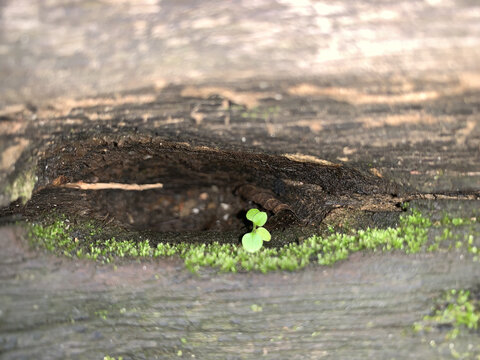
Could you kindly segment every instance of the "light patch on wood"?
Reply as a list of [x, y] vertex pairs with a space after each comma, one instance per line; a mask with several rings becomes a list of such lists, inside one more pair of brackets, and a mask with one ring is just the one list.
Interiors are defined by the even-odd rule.
[[62, 175], [60, 175], [60, 176], [54, 179], [51, 184], [54, 186], [60, 186], [65, 184], [68, 183], [68, 178], [66, 176]]
[[237, 104], [244, 105], [249, 109], [257, 107], [261, 98], [272, 96], [272, 94], [265, 93], [259, 92], [247, 92], [243, 93], [232, 90], [227, 88], [219, 87], [197, 87], [189, 86], [184, 88], [181, 92], [181, 97], [190, 97], [207, 98], [213, 95], [218, 95], [230, 100]]
[[142, 104], [154, 102], [156, 98], [154, 94], [128, 95], [122, 96], [120, 94], [111, 98], [104, 97], [79, 99], [63, 98], [56, 99], [55, 102], [44, 108], [40, 108], [37, 113], [40, 118], [44, 118], [58, 116], [67, 116], [74, 108], [79, 108], [116, 106], [130, 104]]
[[288, 89], [289, 94], [296, 96], [323, 96], [332, 98], [339, 101], [343, 101], [355, 104], [385, 104], [408, 103], [415, 103], [437, 99], [444, 94], [434, 91], [427, 91], [411, 92], [388, 95], [384, 94], [369, 94], [363, 93], [353, 88], [329, 87], [321, 87], [307, 83], [302, 83], [297, 85], [293, 86]]
[[270, 137], [274, 137], [276, 136], [276, 132], [277, 126], [275, 124], [271, 123], [266, 123], [265, 126], [267, 132]]
[[480, 72], [476, 73], [463, 73], [459, 75], [459, 78], [461, 83], [465, 89], [480, 89]]
[[349, 156], [347, 155], [351, 155], [357, 152], [357, 149], [351, 148], [350, 148], [347, 146], [346, 145], [343, 149], [343, 154]]
[[26, 127], [26, 122], [23, 121], [19, 119], [15, 119], [14, 121], [5, 121], [0, 122], [0, 134], [3, 135], [21, 135], [24, 131]]
[[197, 107], [196, 107], [191, 111], [190, 115], [194, 120], [197, 126], [200, 125], [203, 121], [206, 115], [200, 112], [199, 112]]
[[93, 121], [104, 120], [111, 120], [113, 119], [113, 115], [109, 113], [103, 113], [93, 112], [95, 113], [90, 113], [86, 114], [89, 119], [89, 120]]
[[160, 1], [156, 0], [102, 0], [102, 2], [106, 3], [112, 6], [124, 6], [128, 8], [127, 13], [131, 15], [153, 15], [158, 14], [161, 9]]
[[454, 195], [434, 194], [419, 194], [418, 193], [417, 198], [421, 199], [434, 200], [460, 200], [458, 199], [466, 200], [478, 200], [480, 197], [480, 192], [475, 192], [477, 193], [469, 194], [458, 194]]
[[399, 126], [413, 124], [427, 124], [429, 125], [441, 122], [452, 122], [454, 118], [448, 117], [439, 118], [423, 113], [414, 112], [407, 114], [395, 115], [391, 115], [379, 117], [361, 117], [356, 120], [364, 124], [362, 125], [367, 128], [375, 128], [387, 126]]
[[320, 120], [316, 119], [310, 119], [312, 120], [303, 119], [305, 120], [301, 120], [285, 124], [285, 126], [293, 126], [308, 127], [312, 133], [317, 133], [324, 129], [323, 128], [323, 127]]
[[176, 124], [184, 122], [186, 120], [183, 118], [173, 118], [170, 116], [165, 120], [154, 120], [152, 124], [154, 128], [156, 128], [165, 125]]
[[159, 91], [166, 87], [168, 84], [168, 83], [165, 79], [161, 78], [156, 78], [153, 82], [154, 86], [156, 91]]
[[230, 103], [228, 99], [223, 99], [222, 102], [222, 109], [225, 110], [229, 110], [230, 108]]
[[227, 127], [231, 126], [230, 125], [230, 114], [227, 113], [224, 118], [224, 125]]
[[14, 115], [14, 114], [23, 112], [25, 110], [25, 106], [20, 104], [13, 104], [15, 105], [10, 105], [6, 106], [1, 109], [0, 110], [0, 116], [9, 116]]
[[22, 138], [17, 141], [17, 143], [11, 146], [2, 151], [1, 157], [0, 166], [2, 170], [8, 169], [15, 164], [25, 148], [29, 144], [29, 140]]
[[378, 169], [374, 168], [370, 168], [370, 172], [375, 176], [381, 178], [383, 178], [383, 176]]
[[469, 119], [466, 123], [465, 127], [457, 132], [456, 136], [455, 137], [456, 142], [460, 145], [465, 144], [467, 138], [474, 129], [477, 123], [478, 122], [473, 119]]
[[[288, 179], [284, 179], [282, 180], [286, 185], [299, 187], [304, 185], [304, 182]], [[311, 185], [314, 186], [315, 186], [321, 189], [321, 187], [317, 185], [313, 184]]]
[[202, 17], [198, 19], [193, 19], [190, 24], [190, 27], [194, 29], [208, 29], [212, 28], [219, 27], [230, 24], [231, 20], [230, 16], [226, 15], [225, 16], [215, 17]]
[[163, 183], [145, 184], [131, 184], [115, 183], [111, 182], [107, 183], [86, 183], [82, 181], [72, 183], [67, 183], [59, 186], [69, 188], [85, 190], [103, 190], [112, 189], [130, 191], [141, 191], [153, 189], [159, 189], [163, 188]]
[[144, 123], [148, 122], [149, 118], [153, 117], [151, 116], [153, 115], [149, 113], [145, 113], [141, 115], [142, 120]]
[[[219, 149], [213, 148], [207, 146], [201, 145], [203, 146], [197, 146], [193, 147], [193, 150], [196, 151], [216, 152], [222, 152]], [[187, 146], [190, 147], [190, 145]]]
[[334, 163], [327, 160], [321, 159], [314, 156], [297, 153], [293, 154], [284, 154], [285, 157], [293, 161], [302, 162], [314, 163], [326, 166], [341, 167], [341, 164]]
[[84, 123], [83, 120], [76, 118], [69, 118], [65, 119], [61, 119], [60, 122], [63, 125], [80, 125]]

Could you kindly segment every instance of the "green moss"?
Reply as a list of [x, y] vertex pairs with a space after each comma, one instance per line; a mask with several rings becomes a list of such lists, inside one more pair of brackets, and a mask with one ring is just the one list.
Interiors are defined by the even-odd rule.
[[37, 179], [35, 173], [35, 168], [36, 167], [32, 166], [26, 170], [18, 175], [13, 181], [10, 185], [6, 186], [5, 193], [9, 196], [11, 201], [14, 201], [18, 199], [22, 199], [23, 204], [30, 199], [33, 190]]
[[[434, 251], [445, 250], [465, 251], [472, 255], [474, 260], [478, 260], [478, 246], [471, 232], [462, 232], [463, 237], [452, 234], [452, 227], [459, 227], [458, 222], [466, 226], [467, 220], [457, 221], [443, 219], [432, 226], [431, 221], [414, 208], [400, 218], [398, 226], [384, 229], [370, 228], [359, 230], [351, 230], [347, 233], [335, 232], [334, 227], [327, 227], [323, 235], [315, 235], [299, 243], [291, 243], [277, 248], [263, 248], [255, 253], [249, 253], [239, 244], [222, 244], [215, 242], [210, 244], [176, 243], [178, 244], [159, 243], [155, 246], [150, 240], [139, 235], [134, 241], [131, 233], [122, 233], [116, 228], [113, 236], [91, 222], [74, 224], [64, 217], [58, 217], [43, 224], [27, 224], [28, 232], [31, 242], [50, 251], [70, 257], [86, 258], [106, 263], [119, 258], [154, 258], [172, 256], [179, 256], [190, 271], [196, 272], [202, 267], [212, 267], [224, 272], [253, 271], [266, 272], [278, 270], [292, 271], [303, 268], [311, 263], [330, 265], [348, 258], [350, 254], [360, 251], [402, 251], [408, 254], [416, 253], [420, 251]], [[441, 234], [434, 237], [432, 231]]]
[[202, 266], [216, 267], [223, 271], [235, 272], [241, 270], [267, 272], [277, 270], [296, 270], [304, 267], [314, 260], [321, 265], [331, 265], [338, 261], [346, 259], [351, 253], [363, 250], [383, 250], [387, 251], [396, 249], [403, 250], [408, 253], [414, 253], [420, 250], [427, 240], [427, 229], [430, 224], [429, 220], [422, 217], [420, 213], [416, 212], [401, 219], [401, 225], [397, 228], [360, 230], [349, 234], [335, 233], [325, 236], [313, 236], [299, 244], [294, 243], [278, 248], [265, 248], [256, 253], [249, 253], [241, 248], [231, 244], [191, 245], [180, 245], [158, 244], [155, 254], [160, 256], [177, 254], [184, 259], [187, 267], [192, 271], [196, 271]]
[[234, 244], [195, 244], [187, 243], [173, 244], [163, 243], [153, 246], [149, 240], [118, 239], [114, 237], [106, 237], [102, 230], [91, 223], [83, 224], [81, 236], [79, 234], [78, 225], [73, 225], [63, 216], [47, 225], [41, 224], [28, 224], [29, 237], [33, 243], [53, 252], [71, 257], [87, 258], [107, 263], [116, 258], [153, 258], [177, 255], [183, 259], [187, 268], [194, 272], [205, 266], [217, 268], [223, 272], [252, 271], [268, 272], [278, 270], [293, 271], [304, 267], [313, 262], [322, 265], [331, 265], [338, 261], [346, 259], [351, 253], [361, 251], [385, 251], [400, 250], [409, 254], [418, 252], [424, 248], [428, 238], [428, 232], [431, 222], [418, 211], [414, 210], [407, 215], [401, 217], [399, 226], [395, 228], [380, 229], [352, 230], [349, 234], [334, 232], [329, 228], [325, 236], [313, 236], [300, 243], [293, 243], [277, 248], [264, 248], [253, 254]]
[[416, 332], [425, 331], [432, 331], [433, 328], [444, 328], [446, 327], [450, 329], [447, 334], [447, 339], [455, 339], [459, 334], [462, 329], [477, 330], [480, 322], [480, 301], [471, 298], [469, 291], [463, 290], [451, 290], [444, 294], [432, 310], [432, 314], [424, 317], [422, 321], [414, 324], [414, 329]]
[[455, 226], [469, 225], [473, 223], [476, 219], [475, 218], [471, 219], [461, 218], [455, 217], [451, 217], [447, 214], [444, 214], [441, 220], [440, 219], [440, 224], [444, 226], [452, 226], [457, 227]]
[[70, 257], [86, 258], [109, 263], [113, 258], [134, 257], [147, 257], [153, 255], [153, 250], [150, 246], [148, 240], [141, 241], [125, 240], [118, 240], [114, 237], [105, 239], [103, 235], [103, 230], [95, 227], [92, 223], [81, 224], [80, 227], [85, 231], [78, 238], [74, 234], [78, 232], [78, 225], [71, 224], [63, 215], [49, 224], [27, 224], [28, 236], [33, 245], [40, 246], [45, 248], [50, 251]]
[[256, 304], [252, 304], [250, 307], [251, 311], [254, 312], [262, 312], [263, 310], [264, 309], [260, 306]]
[[467, 247], [467, 251], [471, 254], [475, 255], [474, 257], [474, 261], [478, 261], [478, 258], [479, 250], [477, 246], [475, 246], [474, 242], [474, 238], [472, 234], [465, 234], [465, 240]]
[[[449, 249], [455, 249], [458, 251], [466, 251], [473, 256], [473, 261], [479, 261], [479, 249], [480, 245], [478, 242], [480, 235], [478, 231], [478, 218], [474, 216], [469, 218], [451, 217], [445, 213], [440, 220], [433, 223], [433, 227], [437, 232], [434, 243], [430, 246], [429, 250], [438, 250], [441, 244], [446, 244]], [[475, 240], [477, 237], [477, 243]]]
[[104, 320], [106, 320], [108, 315], [108, 310], [100, 310], [95, 312], [95, 316], [96, 316]]
[[62, 218], [49, 225], [35, 224], [30, 224], [28, 227], [28, 235], [32, 242], [43, 247], [52, 252], [61, 252], [67, 256], [71, 256], [73, 251], [75, 251], [77, 247], [70, 235], [69, 227], [70, 228], [69, 222]]

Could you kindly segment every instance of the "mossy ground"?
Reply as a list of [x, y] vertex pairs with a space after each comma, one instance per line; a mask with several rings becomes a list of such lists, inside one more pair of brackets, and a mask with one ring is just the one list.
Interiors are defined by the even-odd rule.
[[29, 238], [33, 244], [43, 247], [50, 251], [70, 257], [87, 258], [106, 263], [123, 258], [155, 258], [169, 256], [177, 256], [183, 259], [187, 268], [194, 272], [205, 266], [216, 268], [223, 272], [259, 271], [264, 273], [277, 270], [291, 271], [303, 268], [312, 263], [323, 265], [330, 265], [348, 258], [350, 254], [360, 251], [402, 251], [408, 254], [433, 251], [451, 250], [464, 251], [478, 262], [478, 239], [472, 227], [478, 223], [477, 218], [460, 218], [445, 216], [440, 220], [432, 221], [418, 210], [412, 209], [401, 216], [396, 227], [338, 230], [330, 226], [320, 235], [314, 235], [304, 240], [272, 248], [264, 248], [253, 254], [245, 251], [239, 244], [203, 243], [184, 243], [172, 244], [153, 241], [144, 235], [137, 234], [132, 239], [132, 234], [118, 229], [102, 228], [92, 222], [81, 222], [71, 221], [63, 216], [37, 223], [27, 223]]
[[438, 300], [431, 314], [424, 317], [422, 322], [418, 322], [414, 326], [415, 331], [431, 331], [433, 327], [445, 327], [450, 329], [446, 336], [447, 339], [455, 339], [458, 335], [462, 327], [472, 330], [477, 330], [480, 322], [480, 300], [471, 296], [471, 292], [467, 290], [458, 290], [452, 289], [447, 292]]
[[480, 293], [477, 288], [472, 291], [451, 289], [436, 300], [430, 314], [423, 317], [421, 321], [416, 322], [413, 326], [414, 332], [425, 335], [436, 333], [441, 334], [443, 338], [440, 338], [436, 341], [432, 339], [429, 342], [430, 346], [440, 348], [438, 349], [447, 348], [452, 358], [459, 359], [480, 359], [480, 342], [472, 343], [470, 340], [466, 345], [456, 340], [470, 334], [476, 334], [477, 340], [479, 335], [480, 315]]

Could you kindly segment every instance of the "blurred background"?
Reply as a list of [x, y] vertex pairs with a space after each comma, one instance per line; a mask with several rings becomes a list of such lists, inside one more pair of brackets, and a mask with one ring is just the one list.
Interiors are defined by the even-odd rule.
[[36, 103], [59, 96], [81, 96], [151, 86], [163, 86], [167, 83], [191, 83], [215, 80], [308, 78], [314, 76], [343, 78], [349, 81], [358, 76], [376, 78], [386, 76], [412, 77], [425, 76], [443, 78], [478, 73], [480, 66], [480, 3], [475, 0], [386, 0], [380, 1], [318, 0], [245, 0], [239, 1], [193, 0], [0, 0], [0, 106], [29, 102]]

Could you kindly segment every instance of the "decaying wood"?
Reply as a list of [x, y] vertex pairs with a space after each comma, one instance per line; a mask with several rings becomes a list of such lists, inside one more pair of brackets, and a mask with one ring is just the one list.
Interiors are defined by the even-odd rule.
[[266, 228], [284, 228], [299, 223], [300, 221], [298, 217], [289, 205], [286, 204], [277, 199], [271, 191], [249, 184], [243, 184], [236, 188], [236, 193], [245, 199], [253, 202], [259, 205], [264, 209], [271, 212], [275, 215], [270, 218]]
[[[317, 165], [328, 165], [337, 170], [338, 182], [328, 182], [322, 191], [332, 206], [338, 206], [330, 195], [351, 185], [345, 166], [398, 185], [382, 189], [379, 199], [394, 197], [402, 192], [455, 215], [468, 217], [467, 206], [478, 208], [480, 180], [480, 7], [477, 1], [409, 0], [387, 1], [243, 1], [239, 2], [150, 0], [68, 2], [57, 0], [34, 2], [7, 0], [0, 2], [0, 207], [30, 193], [37, 175], [36, 191], [41, 192], [65, 172], [70, 176], [56, 184], [64, 198], [48, 192], [33, 208], [49, 211], [58, 199], [69, 205], [83, 202], [75, 190], [58, 187], [70, 183], [94, 184], [94, 178], [74, 174], [109, 173], [105, 183], [130, 175], [129, 184], [158, 183], [148, 166], [155, 161], [151, 143], [169, 141], [187, 146], [251, 154], [247, 162], [250, 178], [241, 180], [249, 184], [268, 172], [268, 191], [250, 189], [249, 199], [281, 215], [283, 194], [277, 196], [270, 162], [254, 154], [294, 154], [296, 163], [283, 166], [285, 179], [311, 190], [295, 208], [297, 213], [310, 205], [322, 187], [297, 178]], [[151, 358], [244, 359], [431, 359], [478, 355], [478, 331], [460, 335], [460, 348], [441, 330], [426, 334], [412, 334], [411, 325], [432, 311], [433, 299], [450, 288], [479, 289], [479, 266], [456, 251], [405, 256], [399, 253], [361, 253], [331, 267], [313, 266], [297, 273], [191, 275], [177, 258], [107, 266], [88, 261], [60, 258], [27, 248], [21, 229], [1, 226], [0, 235], [0, 352], [3, 359], [33, 358], [38, 359]], [[104, 191], [112, 196], [101, 199], [104, 207], [115, 205], [116, 196], [149, 196], [147, 192]], [[192, 158], [183, 168], [198, 174], [209, 164]], [[121, 145], [132, 162], [105, 155]], [[196, 179], [207, 190], [212, 191], [212, 175]], [[93, 151], [74, 145], [91, 139], [97, 143]], [[160, 197], [151, 203], [157, 210], [172, 199]], [[353, 189], [362, 197], [378, 189], [374, 187]], [[178, 144], [160, 152], [167, 160]], [[85, 197], [99, 198], [100, 191], [85, 191]], [[138, 173], [121, 174], [122, 167], [135, 168]], [[192, 179], [187, 175], [177, 176], [182, 186]], [[223, 177], [223, 184], [235, 183], [236, 178]], [[106, 165], [90, 169], [92, 163]], [[371, 201], [367, 209], [377, 210]], [[45, 162], [46, 153], [55, 154]]]
[[265, 209], [274, 213], [277, 214], [283, 211], [289, 211], [293, 213], [293, 210], [286, 204], [275, 198], [273, 193], [269, 191], [250, 184], [246, 184], [239, 186], [236, 190], [237, 194], [248, 200], [252, 201], [260, 205]]

